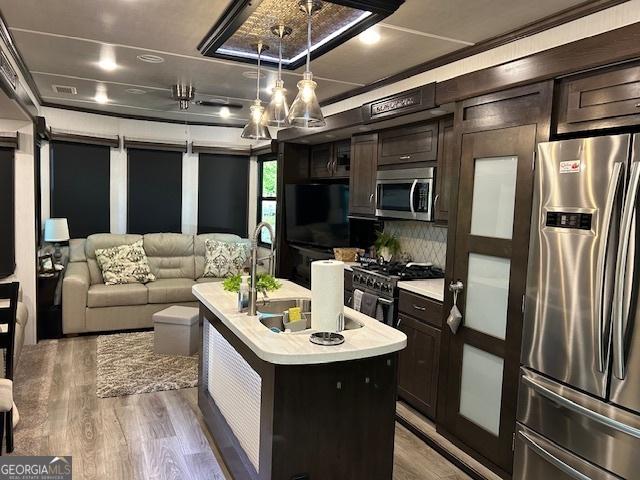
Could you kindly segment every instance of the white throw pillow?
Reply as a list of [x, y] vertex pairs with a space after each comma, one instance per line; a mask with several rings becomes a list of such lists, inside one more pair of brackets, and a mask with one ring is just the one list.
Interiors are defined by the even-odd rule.
[[208, 239], [205, 242], [205, 254], [204, 277], [223, 278], [235, 275], [241, 273], [247, 262], [248, 258], [247, 248], [245, 243], [228, 242], [221, 242], [216, 240]]
[[106, 285], [126, 284], [137, 283], [147, 283], [156, 279], [155, 275], [152, 274], [150, 268], [143, 246], [143, 239], [132, 244], [122, 245], [105, 249], [96, 249], [95, 253], [97, 262], [101, 270]]

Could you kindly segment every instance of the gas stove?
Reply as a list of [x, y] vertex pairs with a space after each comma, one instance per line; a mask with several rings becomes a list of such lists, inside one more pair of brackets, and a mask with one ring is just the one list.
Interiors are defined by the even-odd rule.
[[425, 263], [405, 263], [387, 262], [385, 263], [369, 263], [362, 265], [353, 267], [353, 283], [354, 287], [377, 294], [383, 297], [390, 299], [396, 298], [398, 294], [397, 289], [397, 283], [401, 281], [444, 278], [444, 273], [441, 269]]

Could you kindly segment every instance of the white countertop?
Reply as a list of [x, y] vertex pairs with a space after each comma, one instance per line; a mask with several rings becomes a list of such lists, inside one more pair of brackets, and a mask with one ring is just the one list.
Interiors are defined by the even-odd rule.
[[398, 288], [442, 302], [444, 298], [444, 293], [445, 283], [444, 279], [427, 279], [425, 280], [420, 280], [402, 281], [398, 282]]
[[[224, 291], [222, 283], [206, 283], [193, 286], [193, 294], [261, 359], [274, 364], [318, 364], [367, 358], [386, 354], [401, 350], [406, 346], [407, 338], [404, 333], [345, 306], [345, 316], [362, 324], [362, 328], [342, 331], [346, 342], [337, 346], [321, 346], [313, 344], [309, 341], [309, 335], [313, 330], [295, 333], [274, 333], [259, 322], [257, 316], [250, 317], [245, 313], [237, 313], [237, 294]], [[269, 299], [311, 298], [311, 291], [286, 280], [280, 280], [283, 286], [278, 290], [269, 294]]]
[[358, 266], [361, 264], [358, 262], [344, 262], [344, 269], [349, 271], [353, 271], [352, 267], [354, 266]]

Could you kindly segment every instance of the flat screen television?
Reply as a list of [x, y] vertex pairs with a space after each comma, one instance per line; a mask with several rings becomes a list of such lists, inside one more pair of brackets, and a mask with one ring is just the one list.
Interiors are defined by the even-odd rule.
[[349, 246], [349, 223], [348, 219], [349, 189], [347, 185], [335, 184], [287, 184], [285, 188], [286, 238], [289, 243], [311, 246], [326, 249]]

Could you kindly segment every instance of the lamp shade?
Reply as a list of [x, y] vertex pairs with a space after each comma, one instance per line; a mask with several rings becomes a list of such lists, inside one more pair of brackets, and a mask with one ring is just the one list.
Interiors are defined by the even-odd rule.
[[50, 218], [45, 221], [44, 234], [44, 241], [49, 242], [65, 242], [70, 239], [68, 223], [66, 218]]
[[265, 110], [261, 104], [260, 100], [256, 99], [250, 109], [251, 112], [249, 122], [244, 128], [240, 138], [246, 139], [261, 140], [272, 140], [268, 127], [262, 123]]

